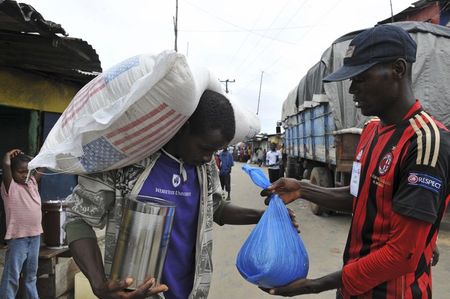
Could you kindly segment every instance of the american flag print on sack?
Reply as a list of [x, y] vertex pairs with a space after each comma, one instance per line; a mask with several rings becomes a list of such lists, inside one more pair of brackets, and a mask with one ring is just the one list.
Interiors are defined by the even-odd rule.
[[[115, 166], [124, 165], [131, 161], [135, 162], [146, 155], [154, 152], [167, 142], [170, 137], [183, 125], [187, 118], [185, 115], [181, 114], [164, 103], [161, 103], [138, 118], [127, 120], [125, 115], [122, 125], [110, 132], [107, 128], [104, 134], [93, 140], [83, 145], [83, 155], [78, 158], [81, 164], [86, 171], [91, 173], [111, 169]], [[117, 78], [134, 67], [139, 66], [139, 55], [126, 60], [103, 73], [90, 82], [82, 89], [76, 95], [62, 117], [62, 127], [67, 126], [74, 117], [78, 115], [85, 105], [98, 93], [104, 89]]]
[[128, 59], [124, 61], [113, 67], [107, 71], [101, 74], [91, 81], [80, 90], [75, 96], [66, 110], [63, 115], [62, 124], [63, 127], [77, 114], [90, 99], [93, 96], [106, 87], [109, 83], [122, 74], [126, 72], [132, 68], [139, 65], [139, 56], [135, 56]]
[[170, 108], [167, 104], [163, 103], [156, 108], [137, 119], [133, 120], [126, 124], [103, 136], [88, 143], [83, 146], [83, 155], [79, 160], [87, 172], [94, 172], [107, 169], [117, 163], [134, 160], [138, 157], [144, 158], [146, 153], [152, 153], [160, 148], [184, 123], [188, 117]]
[[79, 159], [84, 168], [88, 172], [93, 172], [105, 169], [126, 158], [126, 155], [115, 149], [103, 136], [83, 146], [84, 155]]

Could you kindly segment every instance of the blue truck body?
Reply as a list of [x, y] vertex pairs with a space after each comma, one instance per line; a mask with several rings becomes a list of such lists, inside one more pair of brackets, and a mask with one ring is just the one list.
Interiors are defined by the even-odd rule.
[[311, 102], [310, 107], [304, 107], [304, 110], [295, 115], [289, 117], [289, 121], [292, 125], [285, 129], [285, 146], [288, 156], [312, 160], [329, 164], [336, 165], [335, 137], [333, 133], [336, 130], [332, 113], [328, 102]]

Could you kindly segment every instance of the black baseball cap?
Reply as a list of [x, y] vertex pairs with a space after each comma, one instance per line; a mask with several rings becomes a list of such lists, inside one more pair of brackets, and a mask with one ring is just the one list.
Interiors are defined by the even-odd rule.
[[341, 81], [355, 76], [362, 73], [378, 63], [393, 61], [398, 58], [403, 58], [408, 62], [413, 63], [416, 59], [417, 44], [411, 37], [408, 32], [400, 27], [393, 25], [377, 25], [358, 34], [350, 43], [345, 56], [343, 66], [323, 79], [323, 82]]

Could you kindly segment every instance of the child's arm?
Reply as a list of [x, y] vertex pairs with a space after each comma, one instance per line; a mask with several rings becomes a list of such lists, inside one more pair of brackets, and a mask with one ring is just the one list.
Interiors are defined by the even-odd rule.
[[2, 179], [5, 186], [6, 191], [9, 192], [9, 188], [12, 180], [11, 161], [11, 159], [21, 153], [21, 150], [17, 149], [13, 149], [6, 153], [3, 159], [2, 168], [3, 168], [3, 172]]

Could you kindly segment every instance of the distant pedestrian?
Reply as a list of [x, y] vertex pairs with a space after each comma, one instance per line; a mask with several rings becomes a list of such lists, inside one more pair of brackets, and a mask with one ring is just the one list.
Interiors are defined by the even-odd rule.
[[4, 269], [0, 287], [0, 295], [2, 299], [14, 299], [17, 294], [19, 286], [19, 279], [22, 271], [25, 291], [25, 298], [35, 299], [39, 298], [36, 286], [39, 250], [40, 244], [40, 234], [43, 232], [41, 224], [41, 199], [38, 190], [38, 175], [30, 177], [27, 182], [28, 166], [28, 162], [32, 159], [17, 149], [13, 149], [5, 154], [2, 165], [3, 169], [1, 192], [5, 207], [7, 231], [5, 237], [8, 247], [6, 252]]
[[261, 167], [264, 161], [265, 157], [265, 156], [264, 152], [262, 148], [258, 148], [256, 153], [257, 155], [257, 162], [259, 167]]
[[220, 181], [222, 189], [223, 190], [227, 192], [227, 196], [226, 200], [230, 201], [231, 183], [231, 170], [234, 165], [233, 158], [231, 154], [228, 150], [227, 147], [224, 147], [222, 152], [219, 154], [220, 162], [220, 174], [219, 172]]
[[266, 164], [268, 168], [269, 178], [270, 182], [272, 183], [279, 179], [280, 177], [280, 169], [281, 153], [276, 149], [276, 145], [277, 144], [273, 143], [270, 146], [270, 150], [266, 155]]

